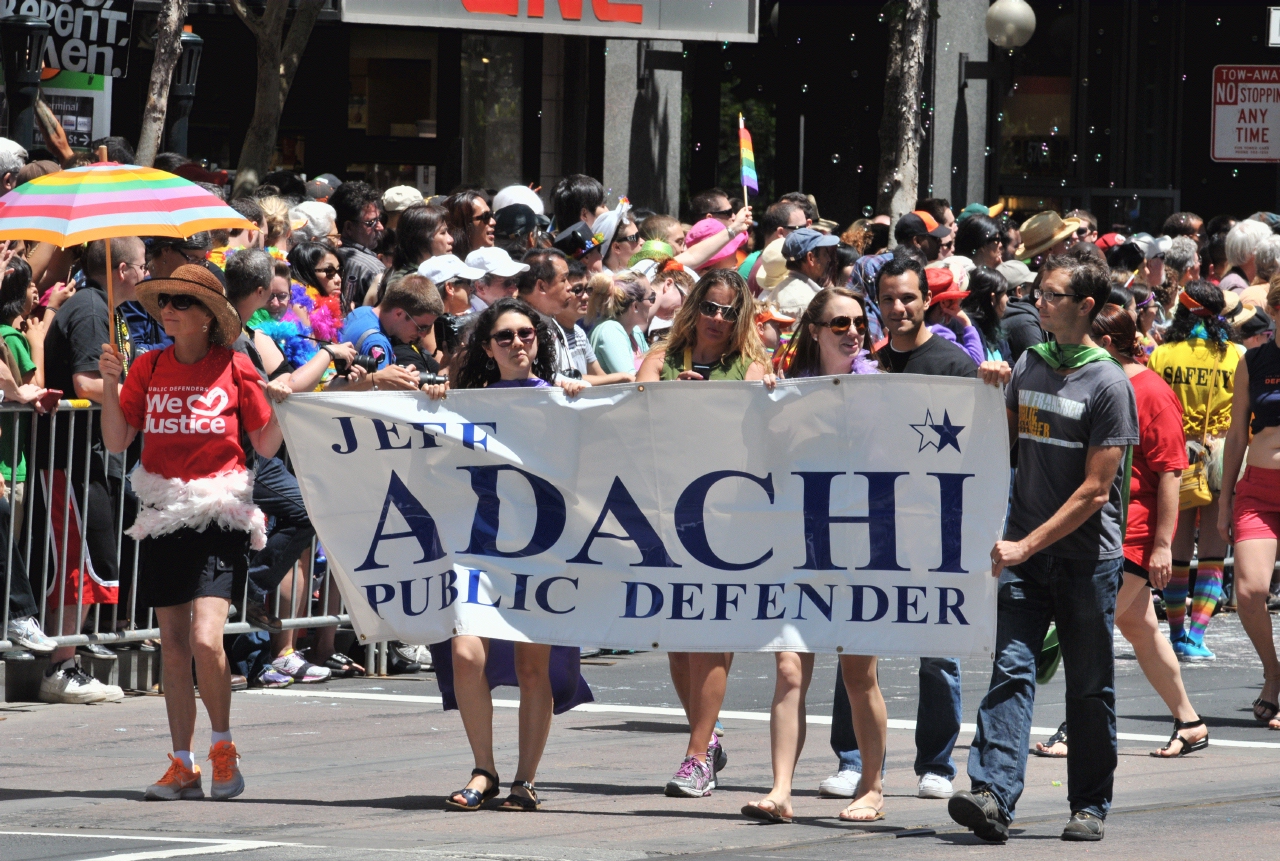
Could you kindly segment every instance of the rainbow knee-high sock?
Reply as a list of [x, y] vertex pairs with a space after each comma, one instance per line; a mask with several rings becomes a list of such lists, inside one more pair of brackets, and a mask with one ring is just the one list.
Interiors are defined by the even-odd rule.
[[1224, 564], [1222, 559], [1200, 559], [1192, 599], [1188, 635], [1196, 644], [1203, 644], [1204, 632], [1222, 595], [1223, 573]]
[[1186, 600], [1188, 592], [1190, 565], [1188, 561], [1172, 560], [1172, 577], [1162, 591], [1172, 641], [1177, 641], [1184, 633], [1184, 622], [1186, 614]]

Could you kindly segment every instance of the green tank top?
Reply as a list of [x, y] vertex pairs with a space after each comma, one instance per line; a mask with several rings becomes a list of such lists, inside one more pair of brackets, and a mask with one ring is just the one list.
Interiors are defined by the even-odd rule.
[[[750, 359], [737, 352], [732, 352], [725, 355], [716, 363], [710, 365], [709, 373], [704, 373], [704, 377], [711, 380], [743, 380], [752, 363]], [[668, 352], [664, 358], [660, 374], [660, 380], [675, 380], [683, 370], [697, 370], [703, 372], [694, 366], [691, 349], [686, 349], [683, 356], [677, 357]]]

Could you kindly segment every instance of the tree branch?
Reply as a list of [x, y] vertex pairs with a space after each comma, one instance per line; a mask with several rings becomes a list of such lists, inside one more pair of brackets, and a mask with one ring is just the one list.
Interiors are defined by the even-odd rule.
[[181, 54], [180, 36], [188, 7], [188, 0], [164, 0], [158, 18], [158, 29], [155, 47], [155, 57], [151, 71], [138, 141], [137, 160], [140, 165], [151, 166], [161, 145], [167, 111], [167, 105], [172, 75]]
[[229, 0], [230, 5], [235, 13], [247, 27], [257, 40], [264, 39], [263, 21], [262, 17], [256, 15], [249, 10], [243, 0]]

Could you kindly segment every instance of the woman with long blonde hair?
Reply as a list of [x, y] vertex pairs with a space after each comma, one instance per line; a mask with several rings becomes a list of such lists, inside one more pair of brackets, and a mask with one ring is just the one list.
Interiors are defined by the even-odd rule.
[[[763, 380], [768, 388], [776, 382], [754, 322], [753, 299], [743, 277], [733, 270], [712, 270], [700, 279], [676, 314], [669, 335], [650, 350], [637, 373], [637, 383], [665, 380]], [[672, 679], [691, 726], [685, 758], [664, 791], [671, 797], [700, 797], [708, 795], [715, 786], [715, 775], [728, 760], [723, 747], [713, 732], [724, 696], [732, 653], [700, 653], [668, 652]]]

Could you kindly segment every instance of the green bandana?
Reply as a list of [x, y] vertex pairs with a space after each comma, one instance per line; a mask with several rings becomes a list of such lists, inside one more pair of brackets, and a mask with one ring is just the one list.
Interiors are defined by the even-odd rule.
[[1030, 346], [1029, 350], [1035, 353], [1051, 367], [1056, 370], [1063, 368], [1074, 370], [1092, 362], [1107, 360], [1116, 361], [1105, 349], [1095, 346], [1060, 344], [1054, 340]]

